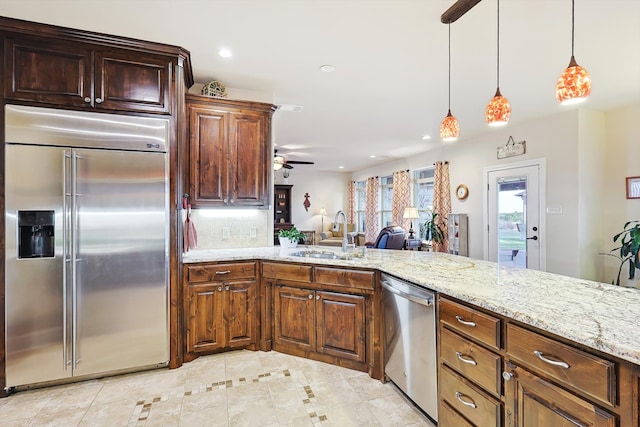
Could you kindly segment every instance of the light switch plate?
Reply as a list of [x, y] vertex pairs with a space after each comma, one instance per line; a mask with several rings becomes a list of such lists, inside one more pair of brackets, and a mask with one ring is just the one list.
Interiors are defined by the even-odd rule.
[[563, 213], [563, 209], [562, 205], [558, 205], [556, 206], [548, 206], [546, 209], [546, 213], [550, 215], [554, 215], [552, 214], [558, 215]]
[[223, 227], [222, 230], [222, 238], [230, 238], [230, 228], [228, 227]]
[[257, 231], [256, 227], [250, 227], [249, 234], [250, 238], [256, 238], [257, 234]]

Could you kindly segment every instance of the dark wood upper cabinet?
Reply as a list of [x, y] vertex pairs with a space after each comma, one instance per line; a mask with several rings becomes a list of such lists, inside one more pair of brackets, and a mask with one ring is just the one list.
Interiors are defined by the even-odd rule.
[[29, 101], [67, 107], [167, 114], [171, 114], [171, 99], [170, 90], [174, 57], [123, 49], [114, 49], [83, 43], [58, 41], [37, 37], [9, 37], [4, 40], [5, 98], [9, 100]]
[[194, 95], [187, 95], [187, 111], [189, 127], [188, 186], [192, 207], [268, 207], [271, 201], [269, 192], [271, 172], [270, 138], [271, 116], [276, 107], [270, 104], [244, 101], [237, 101]]

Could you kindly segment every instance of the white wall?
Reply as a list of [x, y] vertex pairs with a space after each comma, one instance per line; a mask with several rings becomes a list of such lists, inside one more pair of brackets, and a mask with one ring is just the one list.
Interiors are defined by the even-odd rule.
[[[603, 216], [603, 233], [604, 237], [601, 247], [601, 252], [608, 252], [619, 245], [612, 242], [613, 236], [621, 231], [625, 222], [632, 220], [640, 220], [640, 199], [626, 200], [625, 178], [631, 176], [640, 176], [640, 104], [637, 104], [607, 112], [606, 116], [605, 147], [606, 157], [606, 177], [603, 195], [601, 202], [604, 209]], [[615, 278], [619, 264], [617, 260], [611, 257], [604, 257], [604, 276], [602, 281], [609, 283]], [[620, 278], [626, 278], [628, 274], [626, 265]], [[639, 287], [639, 281], [635, 280], [634, 286]]]
[[[471, 258], [483, 258], [483, 184], [483, 169], [488, 166], [504, 165], [509, 163], [542, 158], [546, 159], [546, 197], [545, 206], [562, 207], [562, 214], [546, 215], [547, 271], [577, 277], [597, 279], [600, 271], [595, 264], [597, 260], [597, 245], [592, 236], [579, 237], [601, 221], [601, 215], [592, 212], [602, 194], [600, 180], [603, 176], [604, 160], [603, 154], [604, 114], [592, 111], [573, 109], [526, 123], [512, 123], [503, 128], [490, 129], [484, 134], [452, 143], [443, 144], [440, 149], [352, 173], [355, 181], [372, 176], [388, 175], [394, 171], [407, 168], [412, 170], [429, 166], [436, 161], [450, 161], [450, 181], [452, 192], [461, 182], [469, 187], [469, 197], [463, 202], [452, 196], [452, 212], [469, 214], [469, 252]], [[515, 141], [526, 140], [526, 153], [520, 156], [497, 160], [496, 148], [505, 145], [512, 135]], [[581, 178], [589, 180], [581, 185]]]
[[[324, 207], [329, 215], [324, 217], [324, 229], [327, 230], [329, 223], [333, 221], [337, 210], [348, 210], [348, 184], [350, 177], [350, 173], [342, 172], [320, 172], [314, 171], [314, 165], [294, 165], [294, 169], [289, 170], [289, 178], [284, 180], [282, 169], [274, 173], [275, 184], [293, 184], [291, 204], [292, 221], [298, 230], [316, 230], [316, 242], [321, 231], [322, 217], [317, 213]], [[308, 193], [311, 205], [307, 211], [303, 206], [305, 193]]]

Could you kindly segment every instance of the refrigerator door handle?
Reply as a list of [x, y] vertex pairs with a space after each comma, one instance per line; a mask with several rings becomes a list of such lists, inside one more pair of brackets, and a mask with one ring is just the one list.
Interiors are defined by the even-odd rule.
[[63, 287], [63, 353], [64, 366], [65, 371], [72, 364], [71, 351], [73, 345], [72, 338], [72, 327], [70, 320], [71, 307], [69, 303], [72, 301], [70, 282], [73, 276], [71, 260], [71, 253], [72, 233], [70, 209], [71, 195], [70, 165], [71, 161], [71, 150], [63, 150], [63, 191], [62, 224], [63, 234], [62, 238], [63, 262], [63, 279], [62, 283]]
[[79, 362], [78, 337], [78, 305], [77, 272], [79, 232], [78, 231], [78, 213], [77, 170], [77, 163], [80, 157], [72, 150], [71, 173], [71, 183], [72, 191], [71, 198], [72, 202], [71, 217], [71, 223], [73, 232], [71, 257], [72, 261], [72, 317], [72, 330], [73, 366], [74, 370]]

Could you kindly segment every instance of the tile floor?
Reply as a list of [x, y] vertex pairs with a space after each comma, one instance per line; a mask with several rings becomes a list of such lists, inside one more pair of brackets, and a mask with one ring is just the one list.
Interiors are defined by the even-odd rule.
[[432, 423], [417, 410], [391, 385], [370, 378], [364, 373], [275, 352], [237, 351], [199, 358], [174, 370], [157, 370], [21, 392], [0, 400], [0, 423], [3, 427], [24, 426], [239, 426], [245, 427], [312, 426], [394, 426], [416, 426], [433, 427]]

